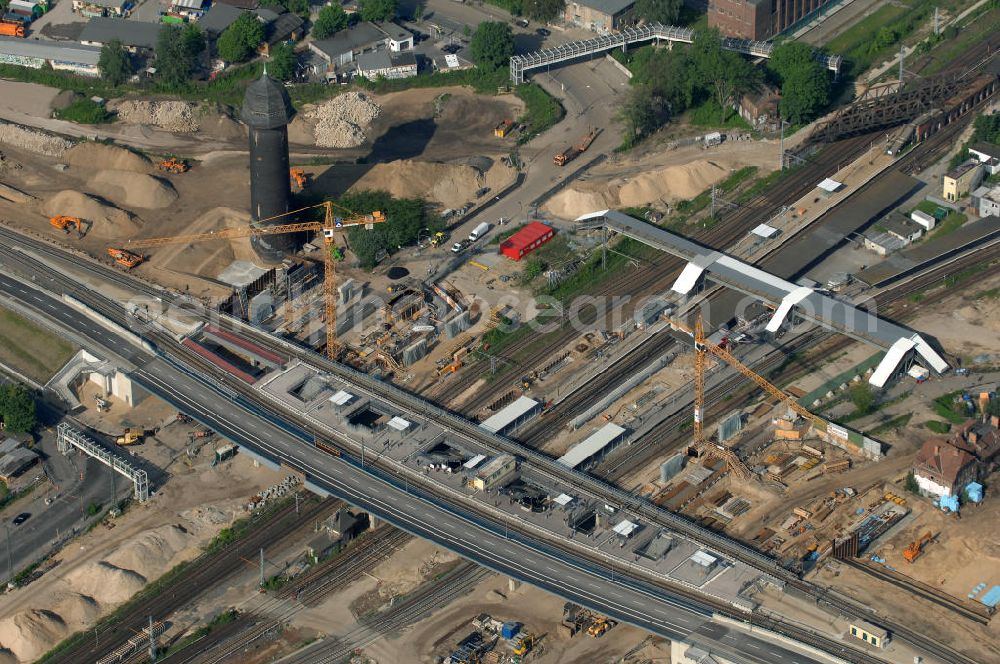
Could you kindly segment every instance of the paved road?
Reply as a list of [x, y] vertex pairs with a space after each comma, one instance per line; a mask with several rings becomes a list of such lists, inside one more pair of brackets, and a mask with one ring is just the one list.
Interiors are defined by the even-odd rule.
[[[133, 377], [152, 391], [243, 447], [252, 448], [306, 470], [316, 484], [407, 531], [440, 544], [473, 561], [665, 637], [698, 643], [743, 662], [758, 664], [793, 664], [822, 661], [711, 621], [709, 612], [684, 598], [631, 579], [624, 579], [614, 571], [538, 544], [501, 533], [496, 526], [428, 496], [419, 495], [349, 460], [318, 453], [309, 442], [312, 437], [239, 400], [165, 359], [136, 350], [126, 352], [139, 366]], [[60, 324], [92, 338], [99, 352], [122, 352], [125, 342], [63, 302], [0, 274], [0, 289], [23, 303], [41, 309]]]

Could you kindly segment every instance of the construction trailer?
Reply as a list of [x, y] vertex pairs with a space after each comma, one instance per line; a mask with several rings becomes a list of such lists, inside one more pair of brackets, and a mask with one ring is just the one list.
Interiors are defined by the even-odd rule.
[[533, 221], [502, 242], [500, 246], [500, 253], [514, 261], [518, 261], [552, 239], [556, 233], [552, 227], [537, 221]]

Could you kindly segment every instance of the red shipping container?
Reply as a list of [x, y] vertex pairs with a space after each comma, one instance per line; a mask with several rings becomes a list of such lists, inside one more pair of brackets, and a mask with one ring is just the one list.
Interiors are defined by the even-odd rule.
[[500, 252], [513, 260], [517, 261], [554, 237], [554, 228], [535, 221], [530, 223], [500, 244]]

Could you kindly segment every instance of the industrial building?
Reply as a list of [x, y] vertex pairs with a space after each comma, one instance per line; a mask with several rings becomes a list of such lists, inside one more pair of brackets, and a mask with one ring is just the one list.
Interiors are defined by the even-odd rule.
[[780, 121], [780, 112], [779, 108], [781, 97], [779, 90], [767, 84], [763, 84], [757, 89], [743, 94], [734, 106], [740, 116], [755, 129], [762, 131], [772, 131], [777, 129]]
[[125, 0], [72, 0], [72, 7], [73, 11], [87, 17], [98, 17], [109, 16], [122, 17], [127, 16], [127, 8], [133, 4]]
[[101, 47], [105, 44], [114, 40], [119, 40], [131, 53], [151, 53], [155, 48], [159, 33], [162, 26], [156, 23], [137, 21], [128, 21], [124, 19], [104, 17], [93, 17], [85, 24], [79, 38], [81, 43], [88, 46]]
[[982, 179], [982, 167], [977, 159], [969, 159], [950, 171], [942, 177], [942, 197], [949, 202], [955, 202], [969, 193], [978, 186]]
[[339, 32], [331, 38], [310, 42], [309, 47], [313, 52], [328, 63], [330, 72], [353, 62], [362, 54], [386, 49], [391, 52], [401, 52], [413, 49], [413, 35], [401, 27], [393, 23], [387, 23], [380, 25], [370, 22], [361, 22], [353, 27]]
[[396, 53], [390, 53], [383, 51], [361, 53], [357, 58], [357, 74], [369, 79], [383, 78], [388, 79], [400, 79], [413, 77], [418, 74], [418, 67], [416, 59], [412, 52]]
[[996, 216], [1000, 215], [1000, 186], [986, 187], [988, 186], [982, 186], [972, 191], [972, 205], [980, 217]]
[[[289, 211], [290, 188], [287, 126], [295, 113], [285, 87], [266, 74], [266, 68], [261, 78], [249, 85], [246, 91], [240, 117], [249, 128], [251, 196], [251, 221], [256, 224], [262, 220], [285, 214]], [[251, 245], [262, 259], [272, 262], [279, 262], [294, 248], [294, 237], [287, 234], [275, 235], [260, 235], [251, 237]], [[270, 223], [283, 223], [287, 221], [279, 219]]]
[[970, 156], [976, 159], [982, 164], [987, 175], [995, 175], [1000, 172], [1000, 146], [992, 144], [980, 142], [967, 148]]
[[22, 447], [18, 447], [0, 457], [0, 480], [8, 482], [25, 472], [29, 468], [39, 461], [39, 456], [33, 451]]
[[826, 6], [834, 4], [837, 0], [709, 0], [708, 7], [709, 26], [718, 28], [723, 35], [761, 41], [771, 39], [806, 19]]
[[634, 0], [573, 0], [565, 4], [564, 19], [567, 23], [603, 34], [615, 30], [631, 25], [635, 22]]
[[516, 461], [515, 457], [509, 454], [500, 454], [482, 465], [472, 480], [472, 484], [474, 488], [480, 491], [488, 491], [503, 484], [505, 480], [513, 474], [516, 470]]
[[533, 221], [522, 228], [500, 244], [500, 253], [515, 261], [519, 260], [553, 238], [555, 233], [553, 228], [537, 221]]
[[98, 63], [100, 55], [100, 48], [68, 42], [38, 41], [14, 37], [0, 36], [0, 63], [40, 69], [47, 65], [55, 69], [88, 76], [99, 76]]
[[863, 238], [865, 248], [883, 256], [903, 248], [919, 239], [923, 235], [924, 227], [900, 213], [894, 212], [864, 233]]
[[889, 635], [886, 630], [864, 621], [856, 621], [850, 625], [850, 634], [855, 637], [872, 645], [879, 648], [885, 648], [889, 640]]

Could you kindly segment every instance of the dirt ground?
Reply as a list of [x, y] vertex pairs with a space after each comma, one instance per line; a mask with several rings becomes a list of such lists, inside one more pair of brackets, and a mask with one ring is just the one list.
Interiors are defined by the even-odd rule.
[[[197, 427], [173, 422], [173, 409], [150, 397], [131, 409], [111, 397], [111, 410], [100, 414], [90, 409], [80, 415], [80, 419], [99, 430], [116, 436], [125, 426], [150, 427], [162, 426], [155, 436], [130, 450], [164, 472], [151, 475], [155, 495], [145, 504], [133, 504], [123, 515], [70, 542], [54, 559], [55, 567], [33, 583], [0, 597], [0, 653], [13, 662], [31, 662], [65, 637], [86, 627], [180, 562], [196, 557], [205, 543], [236, 518], [243, 516], [246, 499], [258, 490], [276, 483], [280, 475], [253, 465], [249, 458], [240, 456], [213, 468], [214, 441], [189, 449], [188, 432]], [[93, 406], [97, 386], [87, 382], [78, 394], [83, 404]]]
[[548, 201], [543, 207], [554, 215], [564, 218], [574, 218], [591, 211], [610, 207], [649, 206], [664, 209], [681, 200], [689, 200], [726, 178], [734, 171], [746, 166], [758, 166], [758, 177], [773, 171], [777, 147], [774, 141], [733, 141], [708, 149], [695, 145], [653, 152], [639, 151], [615, 158], [598, 166]]

